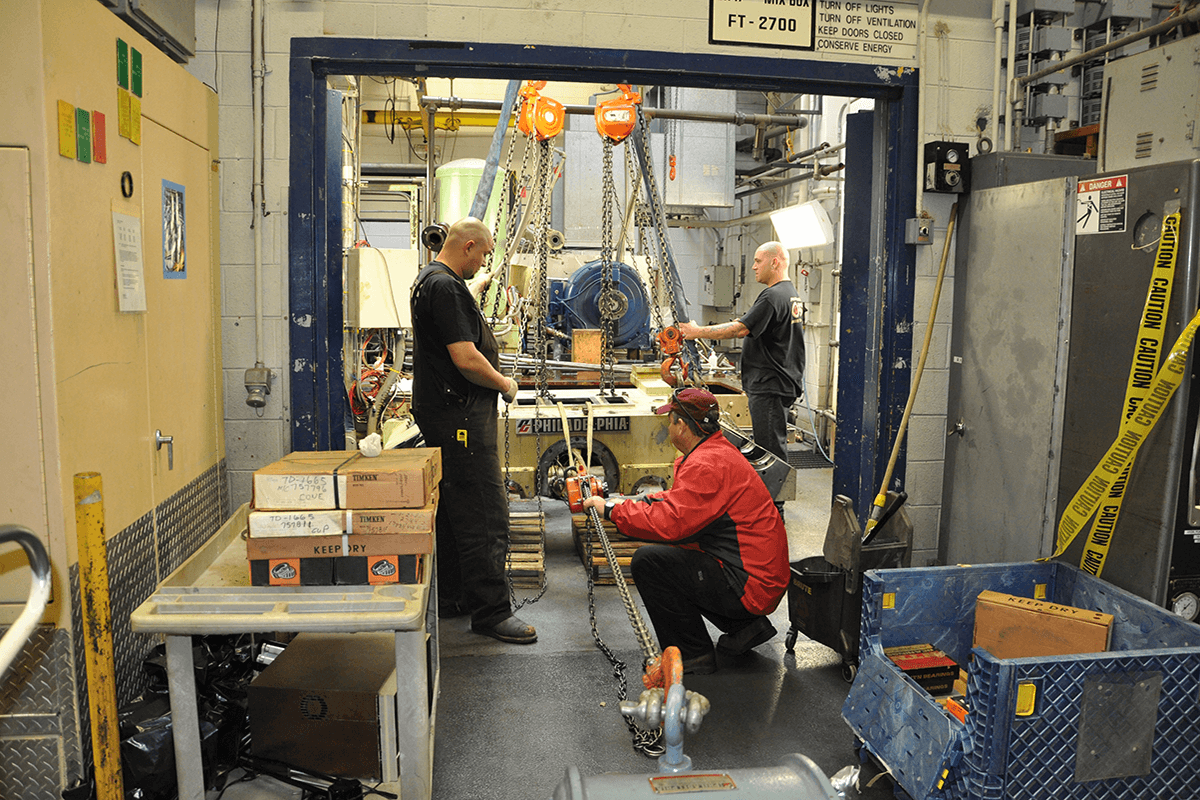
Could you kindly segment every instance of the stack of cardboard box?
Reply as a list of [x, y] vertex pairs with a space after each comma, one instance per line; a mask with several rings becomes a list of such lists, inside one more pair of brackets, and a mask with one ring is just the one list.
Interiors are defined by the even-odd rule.
[[423, 554], [432, 553], [437, 500], [436, 488], [441, 477], [440, 450], [434, 447], [385, 451], [373, 459], [351, 451], [295, 452], [255, 472], [247, 548], [252, 585], [356, 585], [418, 582]]

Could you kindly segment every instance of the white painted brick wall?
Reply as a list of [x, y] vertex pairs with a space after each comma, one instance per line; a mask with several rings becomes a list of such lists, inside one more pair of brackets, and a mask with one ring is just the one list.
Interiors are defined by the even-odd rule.
[[[215, 63], [220, 101], [221, 171], [221, 256], [224, 273], [223, 336], [226, 377], [227, 461], [235, 504], [249, 499], [250, 470], [282, 454], [290, 436], [287, 359], [286, 204], [290, 137], [288, 56], [292, 37], [336, 36], [457, 40], [694, 52], [791, 59], [793, 52], [708, 45], [707, 4], [689, 0], [611, 0], [599, 8], [573, 0], [387, 0], [268, 1], [265, 33], [268, 68], [266, 79], [266, 199], [271, 215], [262, 221], [264, 238], [265, 357], [276, 378], [262, 420], [245, 406], [241, 372], [253, 365], [252, 244], [250, 228], [251, 151], [250, 0], [220, 0], [220, 21], [216, 19], [217, 0], [197, 0], [197, 56], [187, 68], [201, 80], [212, 84]], [[959, 141], [973, 138], [976, 110], [990, 106], [992, 37], [990, 5], [971, 0], [935, 0], [930, 7], [930, 30], [939, 19], [948, 25], [946, 71], [927, 91], [926, 139], [938, 139], [939, 97], [945, 101], [950, 129]], [[944, 447], [947, 371], [945, 361], [951, 313], [951, 282], [943, 288], [935, 343], [910, 425], [909, 454], [910, 482], [919, 474], [924, 482], [938, 476]], [[940, 480], [936, 492], [921, 489], [922, 505], [910, 500], [910, 513], [919, 530], [914, 564], [936, 556]], [[917, 274], [922, 298], [936, 269], [951, 197], [926, 195], [925, 205], [938, 219], [934, 247], [918, 248]], [[941, 63], [935, 39], [928, 53], [931, 74]], [[920, 320], [928, 313], [928, 299], [919, 299], [914, 312]], [[922, 329], [914, 334], [914, 350], [920, 347]], [[727, 262], [737, 264], [737, 253], [728, 250]], [[746, 306], [755, 293], [752, 289], [739, 305]]]

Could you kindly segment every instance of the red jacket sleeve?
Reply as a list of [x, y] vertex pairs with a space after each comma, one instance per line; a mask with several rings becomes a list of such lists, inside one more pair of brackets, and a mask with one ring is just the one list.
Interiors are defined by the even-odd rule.
[[677, 459], [673, 488], [615, 505], [609, 515], [621, 533], [633, 538], [659, 542], [684, 543], [711, 523], [723, 510], [716, 500], [720, 490], [719, 475], [711, 470], [705, 470], [685, 459]]

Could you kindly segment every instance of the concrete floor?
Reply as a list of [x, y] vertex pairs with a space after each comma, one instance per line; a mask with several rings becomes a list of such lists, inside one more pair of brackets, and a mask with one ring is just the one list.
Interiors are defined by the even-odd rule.
[[[586, 578], [571, 540], [569, 514], [563, 504], [546, 501], [548, 590], [539, 601], [520, 610], [517, 615], [538, 628], [539, 642], [528, 646], [510, 646], [468, 632], [468, 619], [444, 620], [440, 626], [441, 688], [436, 715], [433, 800], [524, 800], [550, 797], [570, 765], [586, 778], [606, 773], [656, 773], [658, 764], [635, 751], [617, 707], [618, 689], [610, 664], [592, 640]], [[685, 677], [685, 686], [706, 696], [713, 706], [698, 732], [685, 738], [684, 750], [697, 770], [776, 767], [789, 752], [809, 756], [827, 776], [857, 762], [853, 735], [839, 713], [848, 690], [838, 653], [800, 635], [793, 655], [785, 652], [784, 640], [790, 624], [786, 599], [771, 617], [779, 634], [746, 656], [720, 660], [716, 674]], [[832, 469], [797, 469], [797, 499], [784, 505], [792, 561], [820, 554], [829, 517]], [[631, 696], [636, 699], [640, 653], [628, 618], [614, 586], [595, 588], [596, 628], [603, 641], [626, 663]], [[263, 777], [251, 782], [229, 786], [223, 799], [299, 798], [299, 790]], [[849, 791], [848, 796], [872, 800], [893, 796], [891, 785], [885, 777], [869, 788]], [[876, 773], [865, 766], [863, 784]]]

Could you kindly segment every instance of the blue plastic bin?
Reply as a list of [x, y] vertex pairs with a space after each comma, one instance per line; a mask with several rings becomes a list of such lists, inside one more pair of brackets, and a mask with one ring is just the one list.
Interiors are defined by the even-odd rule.
[[[868, 572], [864, 579], [859, 671], [843, 708], [843, 716], [867, 751], [890, 770], [899, 788], [916, 799], [965, 798], [1024, 800], [1080, 798], [1182, 800], [1200, 799], [1200, 626], [1061, 562], [883, 570]], [[1041, 658], [998, 659], [972, 645], [976, 597], [985, 589], [1113, 614], [1115, 618], [1108, 652]], [[883, 655], [883, 648], [928, 641], [967, 668], [967, 723], [956, 720]], [[1018, 696], [1033, 700], [1026, 713], [1018, 714]]]

